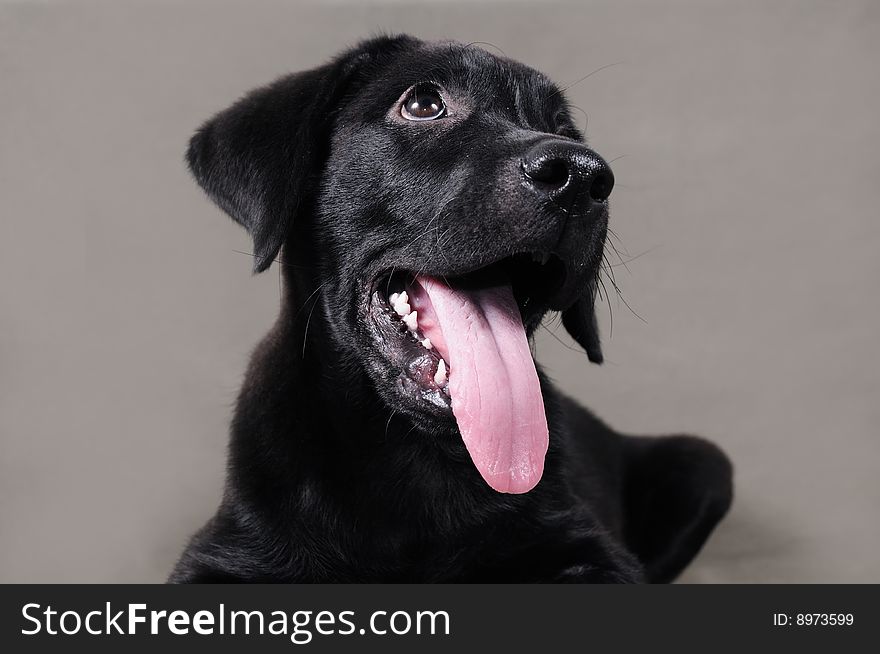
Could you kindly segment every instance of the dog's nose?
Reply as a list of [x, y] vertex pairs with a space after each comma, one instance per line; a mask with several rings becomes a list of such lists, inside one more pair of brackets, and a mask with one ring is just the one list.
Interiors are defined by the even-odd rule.
[[595, 202], [605, 201], [611, 193], [614, 183], [614, 176], [608, 164], [597, 154], [584, 145], [557, 140], [537, 144], [522, 158], [522, 169], [528, 183], [537, 190], [548, 195], [553, 199], [575, 201], [585, 193]]

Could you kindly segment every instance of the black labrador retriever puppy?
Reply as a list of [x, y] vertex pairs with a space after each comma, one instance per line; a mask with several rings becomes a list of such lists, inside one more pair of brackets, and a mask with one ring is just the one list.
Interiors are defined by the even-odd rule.
[[731, 503], [731, 465], [716, 447], [692, 436], [637, 437], [618, 434], [554, 388], [532, 359], [529, 340], [546, 313], [559, 310], [564, 325], [594, 363], [602, 360], [594, 307], [614, 176], [605, 160], [584, 145], [560, 89], [539, 72], [474, 47], [398, 36], [368, 40], [317, 69], [291, 75], [253, 92], [209, 121], [192, 138], [187, 155], [191, 171], [210, 197], [252, 235], [257, 273], [280, 257], [284, 294], [278, 321], [254, 353], [232, 423], [227, 486], [219, 511], [192, 540], [172, 574], [172, 582], [665, 582], [673, 579], [693, 558]]

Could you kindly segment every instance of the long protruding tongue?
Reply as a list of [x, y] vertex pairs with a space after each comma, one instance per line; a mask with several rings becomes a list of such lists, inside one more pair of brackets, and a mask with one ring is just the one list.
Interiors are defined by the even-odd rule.
[[510, 285], [504, 281], [476, 289], [458, 289], [432, 277], [417, 277], [411, 296], [419, 311], [419, 326], [449, 365], [449, 390], [453, 412], [465, 445], [476, 467], [486, 482], [498, 492], [523, 493], [532, 489], [541, 479], [548, 442], [548, 428], [537, 372], [531, 354], [521, 316]]

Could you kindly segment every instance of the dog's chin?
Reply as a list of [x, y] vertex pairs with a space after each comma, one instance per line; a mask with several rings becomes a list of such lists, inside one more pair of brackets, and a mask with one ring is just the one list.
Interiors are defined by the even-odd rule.
[[525, 253], [515, 255], [475, 269], [466, 268], [432, 270], [427, 273], [401, 270], [391, 264], [373, 278], [365, 290], [365, 311], [361, 313], [374, 350], [371, 357], [374, 376], [380, 386], [379, 393], [393, 411], [410, 416], [425, 431], [436, 431], [455, 427], [449, 385], [449, 361], [444, 359], [445, 353], [443, 343], [432, 343], [429, 335], [439, 333], [437, 324], [431, 329], [425, 322], [431, 322], [428, 316], [417, 317], [421, 305], [419, 280], [428, 277], [440, 279], [451, 287], [479, 293], [481, 289], [500, 284], [508, 285], [513, 293], [525, 333], [530, 337], [548, 311], [561, 301], [559, 294], [566, 280], [566, 267], [558, 257], [542, 253]]

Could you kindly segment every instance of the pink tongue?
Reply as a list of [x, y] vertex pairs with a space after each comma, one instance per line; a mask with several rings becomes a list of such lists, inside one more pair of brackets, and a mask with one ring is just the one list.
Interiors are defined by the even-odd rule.
[[[419, 310], [419, 328], [429, 338], [449, 365], [449, 390], [453, 412], [465, 445], [476, 467], [486, 482], [498, 492], [523, 493], [532, 489], [541, 479], [548, 442], [548, 429], [539, 382], [518, 307], [508, 283], [475, 290], [456, 290], [441, 281], [430, 277], [418, 277], [413, 289], [413, 308]], [[419, 293], [419, 284], [426, 294]]]

